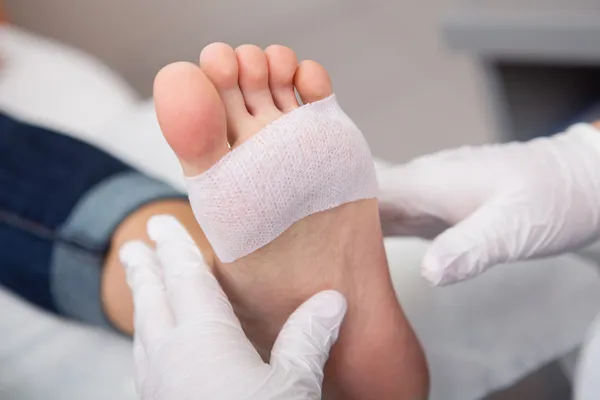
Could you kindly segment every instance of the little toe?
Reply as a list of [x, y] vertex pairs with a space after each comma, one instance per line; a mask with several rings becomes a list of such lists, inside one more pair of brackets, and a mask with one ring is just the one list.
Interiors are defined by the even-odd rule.
[[327, 71], [321, 64], [311, 60], [307, 60], [300, 63], [294, 78], [294, 84], [304, 104], [310, 103], [324, 99], [332, 94], [333, 92], [331, 80]]

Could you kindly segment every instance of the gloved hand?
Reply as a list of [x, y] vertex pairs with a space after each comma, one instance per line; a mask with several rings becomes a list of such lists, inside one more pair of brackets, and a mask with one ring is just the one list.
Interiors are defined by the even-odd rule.
[[138, 391], [144, 400], [183, 400], [187, 399], [222, 400], [292, 400], [321, 399], [322, 371], [331, 347], [336, 340], [346, 309], [346, 299], [336, 291], [324, 291], [314, 296], [298, 308], [287, 321], [277, 339], [272, 351], [269, 365], [264, 362], [245, 335], [226, 296], [188, 233], [172, 216], [155, 216], [148, 222], [148, 234], [157, 243], [156, 253], [141, 242], [131, 242], [124, 245], [120, 252], [121, 259], [126, 268], [128, 282], [133, 292], [135, 311], [134, 353]]
[[570, 128], [567, 133], [548, 138], [536, 139], [528, 142], [464, 148], [446, 151], [416, 159], [408, 164], [380, 171], [380, 211], [385, 235], [408, 235], [434, 239], [423, 259], [422, 274], [433, 284], [444, 285], [475, 277], [495, 264], [553, 255], [579, 248], [598, 238], [600, 230], [600, 131], [590, 125], [580, 123]]

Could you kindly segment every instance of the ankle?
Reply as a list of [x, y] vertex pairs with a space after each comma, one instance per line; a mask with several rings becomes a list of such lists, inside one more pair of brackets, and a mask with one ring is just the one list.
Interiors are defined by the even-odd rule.
[[153, 215], [168, 214], [172, 215], [180, 221], [190, 233], [203, 253], [209, 265], [213, 265], [214, 255], [210, 246], [194, 217], [189, 204], [184, 199], [169, 199], [154, 202], [141, 207], [126, 217], [117, 227], [112, 235], [111, 244], [104, 263], [101, 286], [102, 303], [107, 317], [118, 329], [128, 334], [133, 334], [133, 307], [130, 290], [127, 285], [123, 268], [118, 255], [119, 250], [125, 242], [133, 240], [141, 240], [152, 245], [146, 231], [147, 222]]

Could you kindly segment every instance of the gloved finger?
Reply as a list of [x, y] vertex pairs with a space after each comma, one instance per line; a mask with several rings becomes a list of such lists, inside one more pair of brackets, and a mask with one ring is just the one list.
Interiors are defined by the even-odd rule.
[[[276, 367], [283, 367], [287, 369], [294, 369], [296, 373], [303, 372], [310, 374], [321, 383], [323, 378], [323, 368], [329, 356], [330, 349], [337, 340], [340, 328], [347, 309], [346, 299], [340, 292], [329, 290], [316, 294], [300, 306], [290, 317], [284, 325], [274, 344], [271, 354], [271, 366]], [[305, 371], [297, 371], [301, 368]]]
[[147, 351], [174, 326], [173, 317], [166, 296], [165, 286], [160, 274], [160, 269], [153, 250], [141, 241], [133, 241], [124, 243], [119, 252], [120, 259], [126, 270], [127, 281], [132, 291], [134, 307], [134, 328], [142, 343]]
[[138, 335], [134, 334], [133, 348], [135, 371], [135, 384], [137, 393], [142, 393], [142, 386], [147, 374], [147, 359], [144, 347]]
[[507, 262], [510, 254], [517, 254], [513, 247], [517, 245], [519, 236], [523, 234], [526, 227], [519, 228], [508, 219], [516, 217], [514, 211], [512, 213], [502, 212], [500, 205], [487, 204], [460, 223], [444, 232], [434, 240], [424, 255], [421, 271], [422, 275], [433, 285], [442, 286], [451, 284], [476, 277], [491, 267], [497, 264]]
[[[449, 188], [456, 188], [460, 186], [460, 180], [456, 179], [454, 169], [447, 166], [440, 166], [435, 162], [425, 158], [379, 172], [378, 174], [379, 194], [378, 193], [379, 210], [383, 232], [385, 236], [414, 236], [429, 239], [436, 236], [448, 227], [448, 222], [452, 216], [447, 203], [454, 203], [455, 193]], [[458, 206], [451, 205], [452, 211], [457, 212]], [[459, 207], [465, 207], [464, 200]], [[443, 175], [439, 171], [443, 169]], [[440, 199], [444, 199], [443, 203]]]
[[239, 322], [232, 309], [231, 305], [221, 287], [206, 263], [200, 251], [187, 231], [174, 217], [167, 215], [159, 215], [151, 218], [148, 222], [148, 234], [156, 243], [156, 253], [163, 267], [163, 273], [171, 306], [177, 323], [208, 321], [228, 321], [228, 324], [239, 326]]

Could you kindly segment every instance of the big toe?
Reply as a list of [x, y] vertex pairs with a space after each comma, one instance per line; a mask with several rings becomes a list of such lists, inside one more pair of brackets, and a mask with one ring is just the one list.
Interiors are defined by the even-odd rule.
[[306, 60], [301, 62], [296, 71], [294, 78], [294, 84], [304, 104], [310, 103], [324, 99], [332, 94], [333, 92], [331, 80], [327, 71], [321, 64], [311, 60]]
[[207, 170], [229, 151], [229, 147], [227, 143], [227, 126], [224, 106], [215, 87], [199, 67], [191, 63], [180, 62], [167, 65], [157, 74], [154, 84], [154, 99], [158, 120], [166, 140], [178, 157], [186, 176], [195, 176]]

